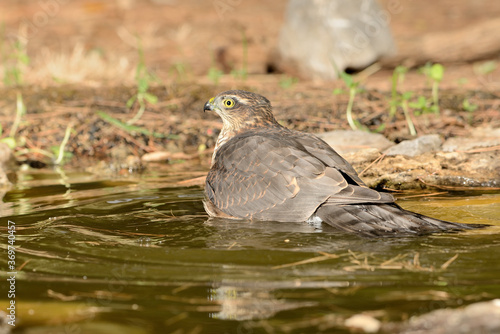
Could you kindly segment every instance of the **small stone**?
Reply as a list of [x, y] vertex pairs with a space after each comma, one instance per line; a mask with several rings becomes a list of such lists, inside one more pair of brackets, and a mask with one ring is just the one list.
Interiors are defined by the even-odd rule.
[[172, 160], [183, 160], [192, 159], [198, 157], [198, 153], [191, 154], [187, 154], [183, 152], [177, 152], [173, 153], [168, 151], [155, 151], [157, 152], [152, 152], [144, 154], [140, 159], [144, 162], [160, 162]]
[[415, 139], [403, 141], [396, 145], [391, 147], [384, 152], [388, 156], [402, 155], [414, 157], [429, 152], [434, 152], [440, 150], [441, 144], [441, 140], [438, 134], [432, 135], [425, 135]]
[[140, 159], [144, 162], [157, 162], [168, 161], [171, 157], [172, 155], [173, 154], [167, 151], [155, 151], [157, 152], [152, 152], [144, 154]]
[[344, 325], [347, 327], [364, 331], [366, 333], [375, 333], [379, 331], [382, 323], [378, 320], [370, 316], [362, 314], [357, 314], [345, 320]]

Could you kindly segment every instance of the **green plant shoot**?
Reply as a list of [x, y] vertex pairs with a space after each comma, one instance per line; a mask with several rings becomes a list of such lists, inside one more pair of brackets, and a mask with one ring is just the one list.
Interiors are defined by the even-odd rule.
[[223, 71], [222, 71], [216, 67], [215, 62], [215, 57], [212, 53], [212, 58], [211, 67], [209, 68], [207, 76], [214, 84], [214, 85], [218, 85], [220, 79], [223, 75], [224, 74]]
[[242, 37], [243, 59], [242, 68], [240, 69], [233, 69], [231, 72], [232, 76], [236, 78], [240, 78], [244, 80], [247, 78], [248, 72], [248, 42], [245, 31], [242, 27], [241, 32]]
[[63, 161], [64, 157], [68, 159], [72, 157], [72, 154], [69, 152], [65, 152], [65, 148], [69, 140], [70, 136], [73, 131], [73, 125], [71, 122], [66, 128], [64, 137], [60, 145], [54, 148], [53, 149], [54, 155], [55, 153], [56, 158], [54, 162], [55, 165], [61, 165]]
[[353, 119], [352, 114], [352, 110], [355, 97], [358, 91], [359, 83], [360, 82], [355, 81], [352, 75], [349, 74], [344, 72], [340, 72], [339, 74], [341, 78], [349, 90], [349, 99], [346, 111], [346, 117], [351, 129], [356, 130], [359, 128]]
[[22, 96], [20, 92], [17, 92], [16, 97], [16, 113], [14, 121], [12, 126], [10, 130], [9, 137], [14, 138], [21, 121], [22, 116], [26, 114], [26, 108], [24, 104]]
[[288, 89], [293, 87], [298, 81], [298, 79], [294, 77], [288, 76], [284, 75], [286, 76], [281, 77], [279, 83], [280, 87], [284, 89]]
[[130, 98], [126, 103], [127, 108], [132, 108], [132, 107], [136, 101], [140, 107], [134, 117], [127, 122], [127, 124], [131, 125], [141, 118], [145, 110], [146, 106], [146, 102], [152, 104], [156, 104], [158, 100], [157, 96], [154, 95], [148, 92], [151, 80], [154, 80], [154, 76], [149, 72], [145, 64], [144, 54], [141, 45], [139, 48], [139, 61], [136, 68], [136, 75], [135, 77], [137, 85], [137, 93]]
[[432, 93], [433, 103], [435, 107], [435, 112], [439, 114], [440, 113], [439, 102], [439, 85], [443, 78], [444, 74], [444, 67], [440, 64], [433, 64], [430, 69], [429, 75], [432, 80]]
[[391, 93], [390, 112], [390, 116], [392, 117], [396, 114], [398, 103], [399, 105], [401, 101], [401, 97], [397, 89], [398, 85], [402, 84], [404, 80], [405, 75], [408, 70], [408, 68], [404, 66], [399, 65], [394, 69], [392, 77]]
[[401, 106], [403, 110], [405, 118], [407, 122], [409, 131], [412, 136], [416, 136], [416, 131], [415, 127], [411, 118], [411, 114], [409, 108], [408, 102], [412, 96], [412, 92], [406, 92], [401, 95]]

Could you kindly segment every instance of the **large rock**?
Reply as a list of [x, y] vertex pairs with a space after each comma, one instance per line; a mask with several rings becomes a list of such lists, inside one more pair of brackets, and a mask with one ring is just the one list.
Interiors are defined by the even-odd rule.
[[[362, 152], [344, 155], [345, 159], [351, 163], [358, 172], [365, 171], [362, 176], [364, 182], [371, 187], [383, 187], [402, 190], [430, 188], [437, 186], [452, 187], [458, 190], [474, 187], [487, 188], [500, 188], [500, 150], [489, 152], [480, 152], [471, 154], [460, 152], [447, 152], [427, 153], [415, 157], [411, 157], [403, 155], [387, 156], [371, 166], [371, 163], [378, 157], [374, 156], [361, 156]], [[357, 158], [365, 158], [364, 162]]]
[[442, 149], [444, 152], [465, 151], [469, 151], [473, 150], [477, 148], [483, 148], [495, 146], [500, 145], [500, 128], [495, 129], [487, 128], [478, 128], [473, 130], [470, 137], [454, 137], [447, 139], [443, 145]]
[[394, 42], [388, 26], [390, 15], [387, 11], [381, 9], [374, 0], [290, 0], [285, 17], [285, 22], [281, 32], [279, 43], [279, 51], [282, 58], [293, 62], [305, 76], [314, 78], [331, 79], [337, 78], [338, 74], [335, 65], [341, 72], [348, 68], [355, 69], [363, 69], [383, 56], [389, 56], [395, 53]]
[[337, 130], [318, 134], [316, 135], [321, 138], [336, 150], [341, 155], [367, 149], [376, 149], [379, 151], [383, 151], [395, 144], [383, 136], [384, 135], [356, 130], [357, 131], [349, 130]]

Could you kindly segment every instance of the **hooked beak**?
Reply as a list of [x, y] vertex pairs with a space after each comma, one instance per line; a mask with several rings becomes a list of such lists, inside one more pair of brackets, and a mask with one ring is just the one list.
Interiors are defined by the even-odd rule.
[[215, 98], [211, 98], [204, 106], [204, 112], [209, 111], [213, 111], [214, 109], [213, 103], [214, 99]]

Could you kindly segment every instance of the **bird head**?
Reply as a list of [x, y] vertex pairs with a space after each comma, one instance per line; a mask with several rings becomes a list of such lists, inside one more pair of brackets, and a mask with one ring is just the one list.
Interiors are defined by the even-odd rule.
[[205, 104], [204, 111], [214, 111], [222, 118], [225, 129], [237, 132], [246, 128], [253, 128], [264, 125], [274, 125], [278, 124], [272, 113], [272, 108], [269, 100], [263, 96], [255, 93], [239, 90], [232, 90], [223, 92], [212, 98]]

